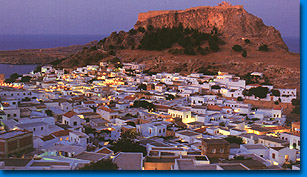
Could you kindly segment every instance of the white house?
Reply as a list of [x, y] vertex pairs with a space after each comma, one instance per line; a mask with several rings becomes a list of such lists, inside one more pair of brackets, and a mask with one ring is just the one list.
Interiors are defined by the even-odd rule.
[[181, 109], [168, 109], [168, 114], [169, 114], [174, 118], [179, 117], [177, 118], [182, 118], [182, 122], [184, 123], [188, 123], [196, 121], [195, 120], [195, 118], [192, 118], [191, 111], [189, 110], [183, 109], [179, 110]]
[[176, 136], [180, 138], [182, 140], [180, 141], [186, 142], [190, 143], [188, 144], [196, 142], [196, 140], [202, 138], [202, 134], [190, 131], [184, 130], [182, 131], [176, 132], [175, 135]]
[[166, 136], [167, 125], [163, 123], [157, 122], [154, 122], [150, 123], [140, 124], [136, 125], [136, 130], [143, 136], [149, 137], [158, 136]]
[[290, 144], [290, 149], [294, 148], [299, 149], [300, 149], [300, 134], [289, 133], [287, 132], [282, 132], [284, 133], [280, 133], [280, 137], [281, 139], [289, 142]]
[[242, 144], [241, 146], [240, 144], [240, 149], [249, 153], [254, 153], [263, 158], [268, 159], [269, 159], [269, 149], [263, 145], [259, 144]]
[[102, 118], [106, 120], [111, 122], [112, 121], [116, 118], [120, 116], [119, 115], [118, 112], [109, 108], [102, 106], [101, 106], [97, 108], [96, 112], [101, 115]]
[[296, 161], [296, 151], [298, 150], [287, 148], [289, 147], [272, 147], [270, 148], [269, 149], [269, 159], [273, 164], [274, 165], [278, 165], [282, 166], [285, 162], [291, 162], [295, 163]]
[[78, 131], [71, 131], [73, 132], [69, 132], [69, 141], [75, 144], [82, 146], [87, 146], [87, 144], [89, 140], [89, 136], [86, 134], [82, 132]]
[[62, 124], [68, 125], [74, 128], [81, 127], [83, 123], [87, 122], [85, 120], [80, 118], [77, 113], [73, 112], [74, 111], [70, 111], [66, 113], [65, 113], [62, 118]]

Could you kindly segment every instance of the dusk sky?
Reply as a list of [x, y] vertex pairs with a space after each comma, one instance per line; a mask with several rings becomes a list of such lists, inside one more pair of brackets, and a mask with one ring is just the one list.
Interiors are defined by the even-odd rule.
[[[0, 34], [96, 34], [108, 34], [114, 31], [127, 30], [131, 29], [137, 20], [138, 13], [153, 10], [176, 10], [199, 6], [214, 6], [222, 0], [0, 0]], [[247, 11], [263, 19], [265, 24], [276, 27], [281, 33], [283, 37], [298, 37], [300, 32], [300, 0], [227, 0], [234, 5], [242, 4]]]

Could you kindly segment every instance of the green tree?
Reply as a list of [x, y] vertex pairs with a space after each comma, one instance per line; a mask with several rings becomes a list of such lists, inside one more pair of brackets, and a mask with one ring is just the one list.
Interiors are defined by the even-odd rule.
[[117, 164], [112, 162], [112, 160], [110, 159], [102, 159], [102, 160], [95, 162], [97, 163], [91, 162], [90, 164], [86, 164], [83, 168], [78, 169], [80, 170], [117, 170], [118, 168]]
[[115, 53], [112, 49], [110, 52], [109, 50], [109, 55], [111, 55], [115, 56]]
[[167, 94], [166, 100], [172, 100], [176, 97], [173, 96], [175, 95]]
[[41, 67], [43, 66], [39, 65], [37, 66], [36, 67], [33, 71], [35, 73], [41, 72]]
[[209, 48], [213, 51], [216, 52], [220, 50], [220, 49], [217, 42], [215, 40], [211, 39], [212, 40], [208, 40], [209, 44]]
[[144, 27], [140, 27], [139, 26], [138, 31], [144, 33], [145, 32], [145, 28]]
[[262, 44], [264, 45], [259, 46], [258, 50], [261, 51], [269, 51], [269, 49], [267, 45], [266, 44]]
[[300, 114], [300, 100], [298, 99], [292, 99], [292, 101], [291, 101], [293, 106], [295, 106], [291, 113], [296, 114]]
[[248, 39], [246, 39], [244, 40], [246, 44], [249, 44], [251, 41]]
[[10, 75], [10, 79], [11, 79], [15, 81], [17, 79], [19, 79], [17, 78], [22, 76], [17, 73], [14, 73]]
[[247, 51], [243, 51], [242, 53], [242, 57], [246, 58], [247, 56]]
[[267, 87], [263, 87], [259, 86], [260, 87], [252, 88], [251, 87], [250, 91], [255, 97], [262, 98], [266, 98], [267, 96], [267, 94], [269, 90]]
[[126, 124], [131, 126], [136, 127], [136, 124], [134, 122], [130, 121], [126, 122]]
[[23, 83], [28, 82], [30, 81], [32, 77], [28, 76], [23, 77], [21, 78], [21, 82], [25, 82]]
[[45, 113], [49, 116], [53, 116], [53, 114], [51, 110], [45, 110]]
[[271, 92], [273, 96], [280, 96], [280, 91], [275, 89], [272, 89]]
[[139, 90], [147, 90], [147, 85], [145, 84], [140, 84], [138, 87]]
[[136, 133], [133, 131], [128, 131], [124, 133], [123, 133], [119, 139], [115, 142], [114, 143], [110, 148], [111, 149], [116, 153], [117, 152], [141, 152], [145, 157], [147, 154], [146, 147], [142, 146], [139, 142], [135, 141]]
[[211, 89], [218, 89], [222, 88], [218, 85], [215, 85], [211, 86]]
[[92, 45], [91, 50], [97, 50], [98, 49], [97, 46], [93, 46]]
[[243, 101], [243, 98], [241, 97], [237, 97], [237, 101]]
[[147, 101], [141, 100], [138, 100], [134, 101], [133, 107], [141, 107], [149, 110], [153, 110], [151, 109], [155, 110], [155, 108], [154, 104]]
[[230, 143], [243, 144], [243, 139], [241, 137], [233, 136], [229, 136], [225, 138], [224, 139]]
[[138, 33], [137, 32], [135, 29], [130, 29], [129, 32], [130, 35], [134, 35]]
[[233, 45], [232, 50], [237, 51], [235, 52], [239, 52], [243, 50], [241, 46], [239, 45]]

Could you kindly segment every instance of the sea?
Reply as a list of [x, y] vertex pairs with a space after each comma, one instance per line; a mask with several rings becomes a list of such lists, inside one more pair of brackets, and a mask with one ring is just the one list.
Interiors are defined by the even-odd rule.
[[[95, 40], [99, 41], [108, 35], [69, 35], [49, 34], [47, 35], [43, 34], [38, 35], [0, 35], [0, 50], [6, 50], [29, 49], [39, 49], [59, 47], [63, 47], [71, 45], [84, 44], [88, 43]], [[28, 73], [35, 69], [37, 65], [18, 65], [0, 64], [0, 73], [5, 74], [5, 78], [9, 78], [10, 75], [14, 73], [23, 74]], [[300, 37], [283, 37], [284, 40], [288, 47], [291, 52], [300, 53]]]

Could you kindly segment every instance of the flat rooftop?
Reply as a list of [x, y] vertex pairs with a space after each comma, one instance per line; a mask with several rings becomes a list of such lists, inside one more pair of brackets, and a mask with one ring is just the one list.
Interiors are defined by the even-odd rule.
[[16, 136], [21, 135], [28, 133], [29, 132], [26, 132], [18, 130], [13, 130], [15, 131], [9, 131], [1, 133], [0, 134], [0, 139], [7, 139], [12, 138]]

